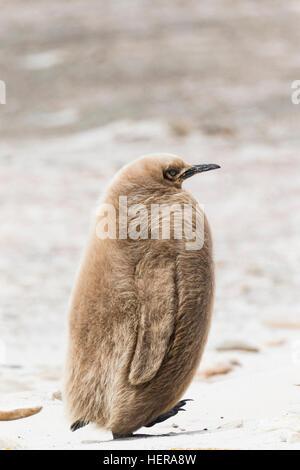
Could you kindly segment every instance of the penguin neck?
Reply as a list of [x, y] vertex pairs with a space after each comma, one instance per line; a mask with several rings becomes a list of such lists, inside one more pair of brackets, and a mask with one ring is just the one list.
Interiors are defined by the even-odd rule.
[[128, 206], [135, 204], [142, 204], [149, 207], [152, 204], [161, 204], [165, 203], [171, 204], [181, 198], [181, 195], [185, 193], [185, 191], [178, 187], [158, 185], [155, 187], [144, 184], [132, 185], [117, 189], [109, 191], [104, 199], [105, 203], [113, 204], [116, 209], [119, 205], [120, 199], [126, 197]]

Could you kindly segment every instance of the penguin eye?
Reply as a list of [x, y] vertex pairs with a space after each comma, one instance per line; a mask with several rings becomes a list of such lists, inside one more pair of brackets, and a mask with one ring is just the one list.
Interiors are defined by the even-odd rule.
[[174, 177], [180, 172], [177, 169], [173, 168], [172, 168], [167, 171], [165, 176], [169, 179], [169, 177], [173, 178]]

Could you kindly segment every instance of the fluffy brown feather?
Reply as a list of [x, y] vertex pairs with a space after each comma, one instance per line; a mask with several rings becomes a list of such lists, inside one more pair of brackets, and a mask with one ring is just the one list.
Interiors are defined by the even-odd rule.
[[[69, 315], [69, 341], [63, 397], [70, 421], [93, 422], [117, 434], [128, 434], [149, 423], [175, 405], [189, 385], [199, 364], [208, 333], [213, 304], [214, 276], [211, 235], [208, 224], [204, 217], [204, 243], [202, 249], [194, 251], [186, 250], [185, 240], [165, 240], [99, 239], [96, 234], [97, 215], [74, 288]], [[145, 204], [148, 208], [155, 203], [179, 204], [188, 203], [197, 208], [196, 202], [190, 194], [182, 189], [180, 180], [169, 180], [164, 177], [165, 168], [175, 167], [182, 173], [191, 167], [176, 156], [165, 155], [142, 158], [122, 169], [115, 178], [103, 197], [103, 202], [112, 204], [118, 209], [119, 196], [127, 196], [129, 205], [139, 203]], [[161, 223], [161, 217], [156, 223]]]

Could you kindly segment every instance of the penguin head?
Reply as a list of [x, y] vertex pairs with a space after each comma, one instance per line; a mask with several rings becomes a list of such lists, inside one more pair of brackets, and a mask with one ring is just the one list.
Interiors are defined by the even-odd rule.
[[152, 186], [153, 189], [161, 187], [168, 188], [181, 188], [183, 182], [187, 179], [196, 174], [219, 168], [221, 166], [214, 164], [202, 164], [192, 165], [183, 161], [182, 159], [177, 156], [170, 154], [154, 154], [144, 156], [127, 165], [122, 171], [122, 175], [126, 176], [127, 181], [142, 185]]

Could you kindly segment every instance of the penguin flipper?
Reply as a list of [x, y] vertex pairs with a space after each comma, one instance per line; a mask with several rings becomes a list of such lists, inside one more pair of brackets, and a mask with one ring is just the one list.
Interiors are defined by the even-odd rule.
[[138, 309], [139, 321], [137, 335], [136, 346], [130, 368], [129, 379], [132, 385], [138, 385], [149, 381], [156, 375], [169, 348], [174, 330], [175, 320], [177, 312], [177, 292], [174, 279], [176, 278], [176, 269], [174, 259], [171, 259], [166, 256], [154, 257], [149, 253], [139, 264], [136, 271], [136, 278], [138, 302]]

